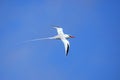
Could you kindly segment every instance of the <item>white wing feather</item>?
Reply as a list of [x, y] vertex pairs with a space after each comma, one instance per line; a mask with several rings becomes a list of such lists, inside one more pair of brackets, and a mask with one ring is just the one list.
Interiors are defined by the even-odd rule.
[[64, 34], [63, 29], [59, 27], [54, 27], [57, 31], [58, 34]]

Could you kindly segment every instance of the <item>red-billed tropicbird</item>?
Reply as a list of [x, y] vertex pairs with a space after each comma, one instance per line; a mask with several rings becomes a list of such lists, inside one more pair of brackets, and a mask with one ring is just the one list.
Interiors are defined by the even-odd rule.
[[[44, 38], [37, 39], [29, 40], [30, 41], [34, 41], [48, 39], [54, 39], [61, 40], [64, 44], [66, 56], [68, 55], [69, 47], [70, 49], [70, 44], [68, 40], [66, 39], [73, 38], [75, 37], [68, 34], [64, 34], [63, 29], [61, 27], [57, 26], [54, 26], [56, 27], [52, 27], [55, 28], [57, 31], [58, 35], [52, 37]], [[28, 41], [27, 40], [27, 42], [28, 42]]]

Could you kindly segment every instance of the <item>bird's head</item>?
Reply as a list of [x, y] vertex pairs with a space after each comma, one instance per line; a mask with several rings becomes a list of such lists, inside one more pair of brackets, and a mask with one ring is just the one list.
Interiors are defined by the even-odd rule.
[[75, 36], [69, 35], [69, 38], [75, 38]]
[[76, 38], [74, 36], [67, 34], [65, 34], [65, 38], [69, 39], [70, 38]]

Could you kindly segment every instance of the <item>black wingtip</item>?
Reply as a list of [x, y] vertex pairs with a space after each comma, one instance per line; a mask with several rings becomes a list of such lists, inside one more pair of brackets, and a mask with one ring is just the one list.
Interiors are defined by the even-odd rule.
[[60, 26], [54, 25], [50, 25], [54, 27], [58, 27]]
[[66, 55], [67, 57], [69, 50], [69, 45], [67, 43], [67, 48]]
[[66, 53], [66, 56], [68, 56], [68, 53]]

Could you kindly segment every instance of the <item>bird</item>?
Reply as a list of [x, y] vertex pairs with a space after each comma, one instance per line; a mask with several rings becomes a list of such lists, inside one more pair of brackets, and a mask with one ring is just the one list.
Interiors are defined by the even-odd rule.
[[74, 36], [67, 34], [66, 35], [63, 31], [63, 28], [62, 28], [58, 26], [54, 26], [53, 29], [54, 27], [57, 31], [57, 35], [56, 35], [52, 37], [42, 38], [38, 39], [28, 40], [27, 42], [31, 41], [35, 41], [48, 39], [52, 39], [61, 40], [62, 41], [64, 45], [65, 51], [66, 56], [67, 56], [69, 51], [70, 45], [69, 41], [66, 39], [73, 38], [74, 38]]

